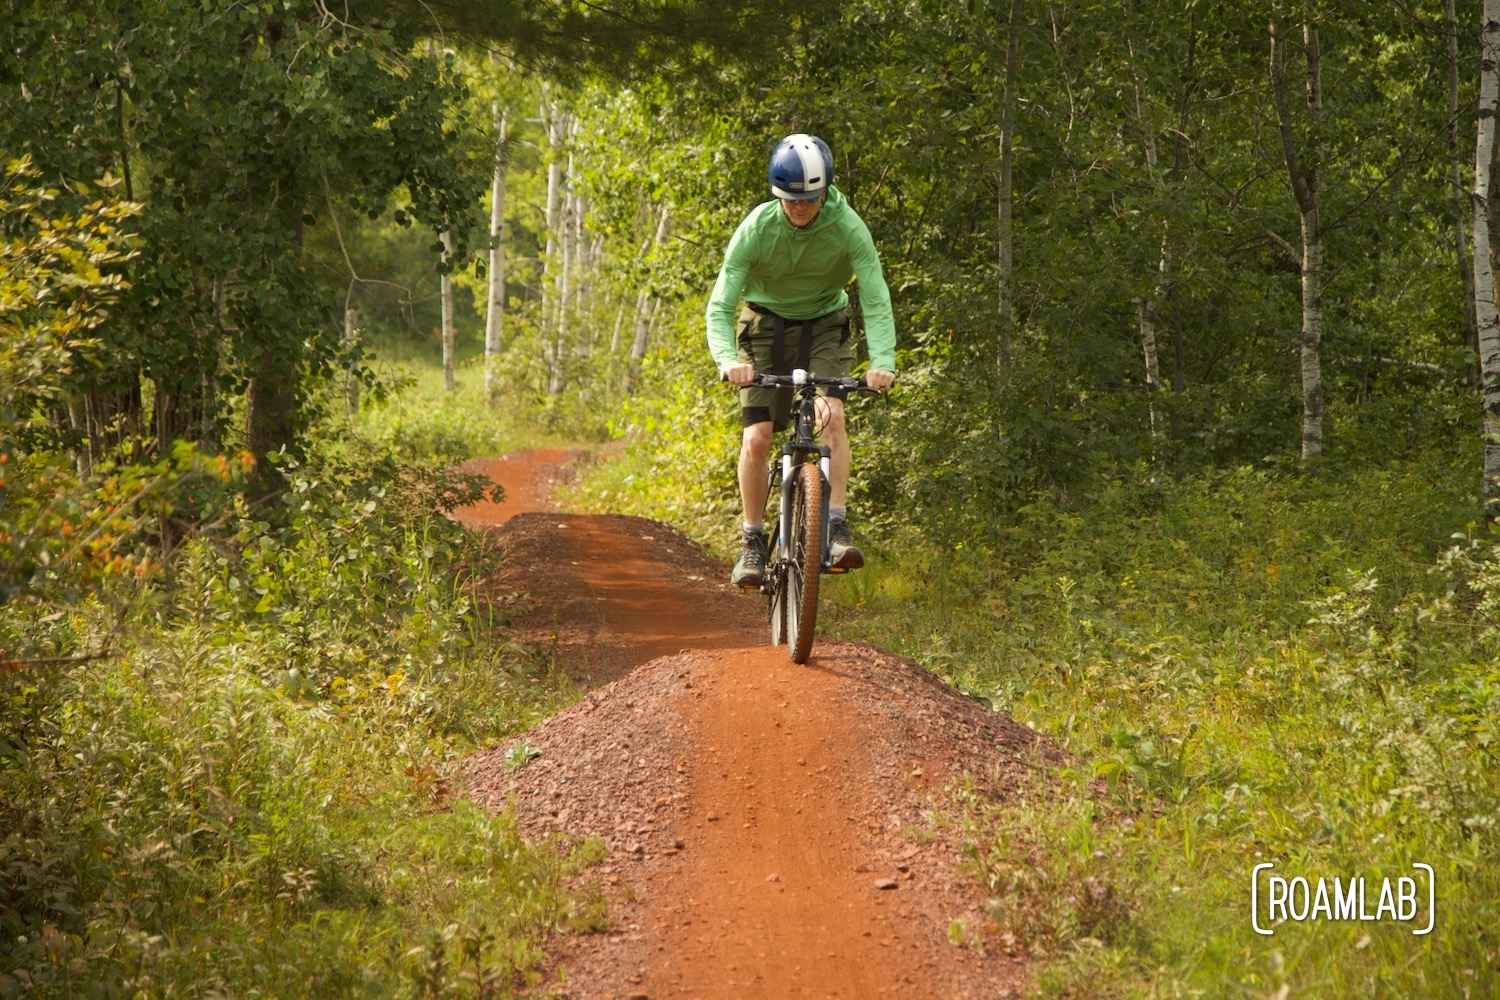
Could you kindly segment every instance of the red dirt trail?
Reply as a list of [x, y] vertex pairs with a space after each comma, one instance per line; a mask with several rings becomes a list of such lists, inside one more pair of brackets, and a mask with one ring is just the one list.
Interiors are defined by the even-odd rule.
[[[524, 449], [503, 458], [470, 463], [506, 488], [505, 502], [463, 509], [456, 517], [471, 528], [496, 532], [504, 552], [494, 590], [525, 594], [521, 629], [591, 689], [578, 702], [510, 744], [485, 751], [466, 761], [460, 781], [464, 794], [494, 809], [510, 807], [529, 836], [603, 837], [611, 853], [574, 887], [608, 901], [609, 932], [568, 936], [555, 943], [536, 996], [608, 998], [723, 997], [1009, 997], [1025, 988], [1025, 969], [1009, 940], [985, 915], [983, 886], [960, 870], [955, 831], [940, 824], [944, 785], [964, 774], [993, 795], [1014, 794], [1060, 755], [1028, 729], [960, 695], [915, 663], [863, 644], [819, 640], [809, 663], [798, 667], [768, 641], [763, 600], [727, 585], [727, 568], [662, 523], [637, 517], [563, 515], [551, 511], [550, 491], [584, 455], [577, 451]], [[515, 772], [505, 762], [505, 752], [522, 741], [541, 755]]]

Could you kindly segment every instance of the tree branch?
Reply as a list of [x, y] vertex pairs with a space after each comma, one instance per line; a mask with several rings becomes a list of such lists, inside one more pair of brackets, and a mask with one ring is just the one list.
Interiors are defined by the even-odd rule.
[[114, 655], [113, 650], [105, 649], [98, 652], [79, 656], [63, 657], [50, 657], [23, 659], [0, 659], [0, 670], [13, 672], [30, 667], [39, 666], [66, 665], [82, 663], [106, 658]]

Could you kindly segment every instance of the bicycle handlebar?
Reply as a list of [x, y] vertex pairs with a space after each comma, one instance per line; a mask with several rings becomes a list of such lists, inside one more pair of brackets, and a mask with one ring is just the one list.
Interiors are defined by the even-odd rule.
[[[843, 389], [847, 391], [860, 390], [873, 393], [879, 393], [883, 391], [869, 387], [863, 377], [847, 377], [843, 378], [819, 376], [801, 369], [796, 369], [789, 375], [780, 375], [756, 373], [748, 385], [772, 388], [818, 386]], [[727, 382], [726, 376], [721, 372], [720, 381]]]

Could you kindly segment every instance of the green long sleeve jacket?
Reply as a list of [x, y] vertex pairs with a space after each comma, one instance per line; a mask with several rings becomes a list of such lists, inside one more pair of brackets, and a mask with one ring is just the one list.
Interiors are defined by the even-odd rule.
[[890, 294], [869, 229], [836, 187], [832, 187], [814, 222], [801, 231], [792, 226], [776, 200], [763, 203], [749, 213], [732, 236], [706, 309], [707, 336], [710, 353], [720, 370], [736, 362], [735, 319], [741, 298], [792, 320], [815, 318], [848, 306], [845, 286], [852, 276], [858, 281], [870, 367], [895, 372], [895, 329]]

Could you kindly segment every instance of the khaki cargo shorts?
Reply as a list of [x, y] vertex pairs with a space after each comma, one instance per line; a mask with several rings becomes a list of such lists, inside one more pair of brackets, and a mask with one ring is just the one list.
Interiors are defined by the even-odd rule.
[[[785, 319], [781, 357], [773, 358], [777, 316], [747, 305], [738, 320], [737, 353], [741, 362], [751, 362], [757, 374], [790, 374], [794, 368], [804, 367], [813, 374], [828, 377], [848, 377], [852, 370], [854, 353], [847, 311], [841, 310], [807, 321]], [[771, 421], [778, 432], [789, 424], [792, 395], [791, 388], [772, 389], [758, 386], [741, 388], [742, 426]], [[819, 387], [818, 393], [845, 400], [847, 393], [842, 390]], [[810, 344], [806, 355], [802, 354], [804, 326], [810, 329]]]

